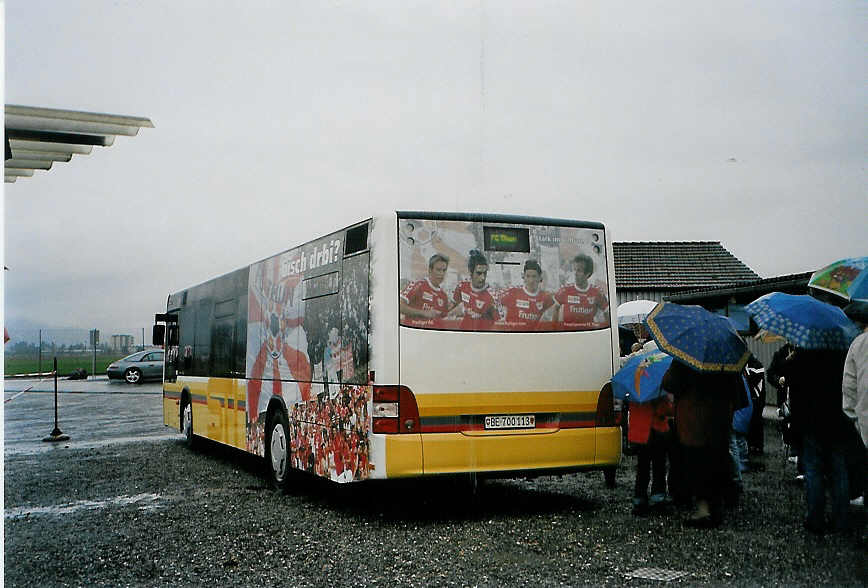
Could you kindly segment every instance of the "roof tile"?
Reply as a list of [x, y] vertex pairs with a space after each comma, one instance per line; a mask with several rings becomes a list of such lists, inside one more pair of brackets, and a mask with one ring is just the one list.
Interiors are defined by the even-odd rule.
[[613, 242], [616, 282], [617, 288], [672, 289], [681, 289], [733, 285], [757, 280], [761, 277], [734, 256], [717, 241], [691, 241], [687, 242]]

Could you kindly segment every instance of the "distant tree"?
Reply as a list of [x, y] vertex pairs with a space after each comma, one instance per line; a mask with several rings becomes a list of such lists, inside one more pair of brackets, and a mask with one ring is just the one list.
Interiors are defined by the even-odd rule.
[[6, 345], [5, 354], [10, 355], [29, 355], [38, 353], [38, 345], [27, 341], [18, 341], [10, 345]]

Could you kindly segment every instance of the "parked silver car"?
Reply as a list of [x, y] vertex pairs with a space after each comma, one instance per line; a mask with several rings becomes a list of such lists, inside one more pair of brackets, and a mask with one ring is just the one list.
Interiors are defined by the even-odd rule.
[[107, 368], [108, 379], [122, 379], [131, 384], [139, 383], [146, 379], [161, 379], [163, 371], [164, 352], [160, 350], [147, 350], [134, 353], [112, 363]]

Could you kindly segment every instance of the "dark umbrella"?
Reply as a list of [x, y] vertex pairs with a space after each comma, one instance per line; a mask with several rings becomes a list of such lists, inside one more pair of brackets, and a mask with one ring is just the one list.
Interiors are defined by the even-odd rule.
[[657, 343], [660, 349], [671, 355], [677, 360], [698, 371], [707, 372], [740, 372], [751, 355], [745, 343], [727, 317], [711, 313], [700, 306], [661, 302], [647, 318], [647, 323], [652, 336]]

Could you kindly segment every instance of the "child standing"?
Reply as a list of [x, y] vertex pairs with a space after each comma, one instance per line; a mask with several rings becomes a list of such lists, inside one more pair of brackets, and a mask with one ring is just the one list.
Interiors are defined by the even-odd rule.
[[[669, 431], [669, 419], [673, 414], [673, 405], [668, 393], [663, 395], [647, 403], [629, 403], [629, 441], [636, 444], [638, 448], [637, 456], [638, 460], [633, 501], [633, 514], [639, 516], [647, 516], [650, 507], [661, 505], [666, 501], [666, 459]], [[649, 479], [651, 483], [651, 495], [649, 501], [648, 492]]]

